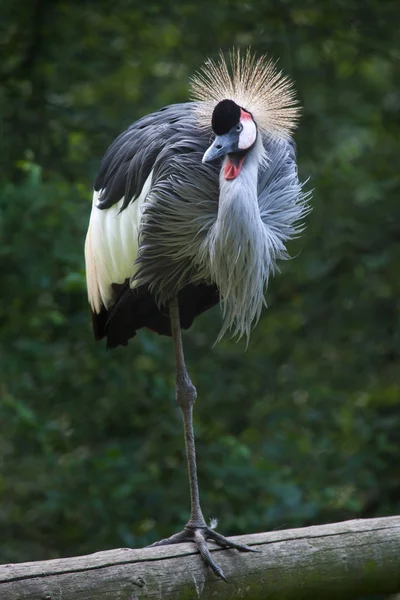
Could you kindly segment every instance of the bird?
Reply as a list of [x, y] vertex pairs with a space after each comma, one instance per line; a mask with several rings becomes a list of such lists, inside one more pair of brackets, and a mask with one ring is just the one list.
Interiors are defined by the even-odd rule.
[[221, 306], [222, 324], [216, 343], [229, 331], [233, 337], [248, 339], [266, 304], [265, 296], [270, 277], [278, 270], [277, 261], [289, 258], [286, 242], [302, 233], [310, 199], [298, 177], [295, 146], [292, 135], [299, 118], [299, 106], [291, 80], [279, 71], [274, 61], [265, 55], [257, 56], [253, 50], [234, 49], [206, 61], [190, 81], [189, 101], [166, 106], [141, 118], [116, 138], [104, 155], [94, 185], [93, 202], [85, 244], [87, 286], [95, 340], [106, 338], [107, 349], [124, 346], [142, 327], [172, 338], [176, 369], [176, 399], [182, 413], [191, 505], [190, 517], [182, 531], [151, 545], [155, 546], [193, 541], [205, 563], [218, 577], [227, 580], [222, 568], [211, 557], [208, 542], [247, 553], [253, 548], [232, 541], [216, 531], [214, 522], [207, 526], [200, 503], [193, 422], [193, 407], [197, 393], [186, 368], [181, 329], [189, 329], [196, 317], [217, 304]]

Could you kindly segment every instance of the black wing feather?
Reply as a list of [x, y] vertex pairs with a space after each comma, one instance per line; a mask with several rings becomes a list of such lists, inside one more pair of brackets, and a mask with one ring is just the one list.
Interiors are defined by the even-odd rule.
[[165, 159], [165, 154], [171, 150], [177, 141], [181, 141], [185, 131], [194, 127], [193, 103], [184, 103], [169, 106], [142, 118], [133, 124], [114, 141], [107, 151], [101, 163], [99, 172], [94, 185], [96, 191], [102, 190], [98, 203], [99, 209], [107, 209], [125, 197], [121, 210], [140, 195], [145, 182], [159, 159]]

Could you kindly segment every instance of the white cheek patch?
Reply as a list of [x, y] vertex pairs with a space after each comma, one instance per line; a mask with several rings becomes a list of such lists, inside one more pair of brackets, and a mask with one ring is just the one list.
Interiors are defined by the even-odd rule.
[[241, 133], [240, 132], [238, 147], [241, 150], [245, 150], [251, 147], [256, 140], [257, 132], [255, 122], [251, 119], [242, 119], [241, 122], [243, 129]]

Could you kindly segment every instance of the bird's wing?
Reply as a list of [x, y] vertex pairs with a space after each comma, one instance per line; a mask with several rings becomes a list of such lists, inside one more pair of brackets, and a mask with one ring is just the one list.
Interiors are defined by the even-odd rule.
[[195, 124], [195, 118], [193, 112], [194, 103], [182, 103], [168, 106], [142, 118], [134, 123], [113, 142], [105, 154], [100, 166], [99, 172], [94, 185], [95, 191], [102, 191], [98, 203], [99, 208], [104, 209], [109, 208], [124, 198], [122, 210], [131, 202], [138, 198], [151, 172], [159, 161], [160, 155], [180, 141]]
[[86, 268], [89, 299], [93, 312], [99, 313], [103, 306], [108, 309], [114, 301], [113, 284], [122, 284], [136, 272], [134, 265], [138, 252], [138, 238], [143, 206], [149, 194], [159, 180], [171, 175], [169, 165], [180, 154], [187, 154], [194, 150], [206, 150], [208, 143], [207, 135], [198, 129], [194, 112], [195, 103], [183, 103], [166, 107], [139, 120], [132, 125], [111, 144], [102, 161], [94, 186], [93, 204], [85, 248]]

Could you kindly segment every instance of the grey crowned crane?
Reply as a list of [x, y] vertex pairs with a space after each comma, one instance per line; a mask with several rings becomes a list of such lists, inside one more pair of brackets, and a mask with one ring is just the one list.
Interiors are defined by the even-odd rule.
[[172, 338], [176, 362], [176, 398], [182, 411], [191, 500], [190, 518], [183, 531], [152, 545], [163, 545], [188, 541], [195, 543], [205, 563], [219, 576], [225, 579], [222, 569], [212, 559], [206, 542], [210, 540], [221, 546], [250, 552], [249, 547], [234, 543], [207, 526], [200, 506], [192, 415], [196, 392], [185, 366], [181, 330], [189, 328], [196, 316], [220, 302], [223, 323], [218, 340], [229, 330], [235, 335], [248, 337], [265, 303], [264, 295], [270, 275], [274, 273], [277, 260], [287, 258], [285, 243], [301, 231], [301, 221], [308, 210], [307, 199], [298, 180], [294, 145], [290, 137], [299, 113], [291, 83], [264, 57], [256, 58], [249, 52], [233, 51], [227, 62], [222, 52], [218, 61], [207, 61], [202, 69], [191, 81], [192, 101], [168, 106], [138, 120], [115, 140], [105, 154], [95, 183], [92, 209], [85, 247], [88, 292], [96, 340], [106, 337], [108, 349], [125, 344], [143, 327]]

